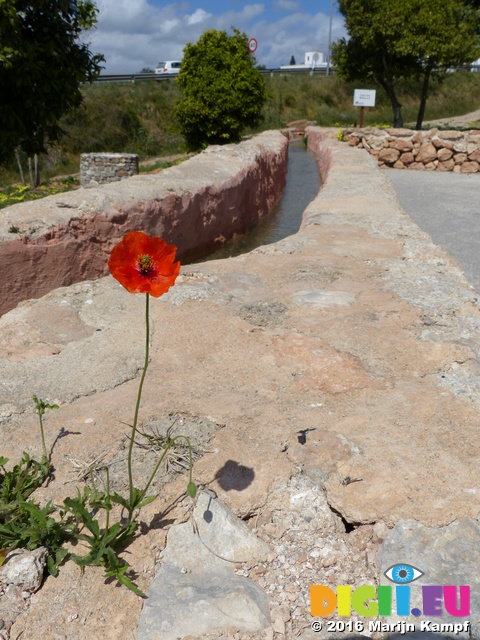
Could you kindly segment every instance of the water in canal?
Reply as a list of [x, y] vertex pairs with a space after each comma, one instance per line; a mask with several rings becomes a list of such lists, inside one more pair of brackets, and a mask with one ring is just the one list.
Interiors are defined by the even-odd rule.
[[286, 186], [281, 200], [258, 225], [247, 234], [232, 240], [198, 262], [202, 262], [213, 259], [232, 257], [248, 252], [259, 246], [273, 243], [297, 232], [300, 226], [303, 213], [308, 205], [317, 195], [321, 185], [316, 161], [313, 155], [305, 149], [304, 141], [296, 140], [290, 144], [289, 149]]

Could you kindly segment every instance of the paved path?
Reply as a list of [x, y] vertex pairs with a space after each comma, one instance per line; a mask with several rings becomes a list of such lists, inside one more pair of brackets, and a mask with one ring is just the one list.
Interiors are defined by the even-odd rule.
[[480, 293], [480, 175], [389, 170], [387, 174], [390, 178], [401, 204], [417, 224], [430, 235], [435, 243], [444, 246], [457, 261], [471, 283]]

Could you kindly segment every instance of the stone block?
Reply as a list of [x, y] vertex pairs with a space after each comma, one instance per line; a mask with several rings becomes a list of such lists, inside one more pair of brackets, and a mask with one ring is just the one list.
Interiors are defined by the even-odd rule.
[[431, 142], [438, 149], [442, 148], [453, 149], [453, 143], [449, 141], [437, 138], [433, 138]]
[[476, 162], [480, 162], [480, 151], [479, 147], [468, 154], [468, 160]]
[[452, 158], [453, 154], [453, 150], [446, 148], [439, 148], [437, 152], [437, 156], [440, 161], [440, 162], [444, 162]]
[[389, 147], [392, 148], [399, 150], [401, 153], [404, 152], [411, 151], [413, 148], [413, 144], [410, 140], [400, 139], [398, 140], [393, 140], [393, 141], [389, 143]]
[[451, 157], [451, 159], [441, 162], [437, 165], [437, 171], [452, 171], [455, 165], [455, 163], [453, 159]]
[[399, 128], [395, 129], [393, 128], [391, 129], [387, 129], [388, 134], [392, 137], [395, 138], [403, 138], [408, 137], [408, 138], [412, 136], [412, 131], [411, 129]]
[[408, 165], [414, 162], [414, 157], [413, 153], [409, 152], [406, 152], [401, 154], [400, 158], [399, 158], [404, 165]]
[[426, 164], [433, 161], [437, 156], [437, 151], [434, 145], [428, 142], [421, 145], [419, 149], [418, 153], [416, 157], [416, 161]]
[[409, 165], [408, 166], [409, 169], [417, 170], [421, 170], [421, 171], [425, 170], [425, 165], [421, 162], [414, 162]]
[[400, 152], [396, 149], [388, 148], [388, 147], [381, 150], [378, 157], [380, 160], [387, 164], [392, 164], [396, 162], [400, 156]]
[[464, 162], [461, 166], [461, 173], [476, 173], [479, 171], [480, 165], [478, 162], [468, 161]]
[[454, 160], [456, 165], [460, 165], [467, 161], [467, 154], [465, 153], [458, 153], [454, 155]]
[[462, 139], [465, 135], [461, 132], [457, 131], [440, 131], [437, 133], [437, 137], [443, 140], [458, 140]]
[[418, 132], [414, 134], [411, 140], [412, 140], [412, 143], [417, 144], [422, 144], [424, 140], [424, 133], [420, 131], [416, 131]]

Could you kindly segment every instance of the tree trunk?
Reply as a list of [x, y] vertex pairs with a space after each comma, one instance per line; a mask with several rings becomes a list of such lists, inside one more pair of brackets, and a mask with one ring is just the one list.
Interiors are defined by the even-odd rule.
[[420, 105], [417, 118], [416, 126], [416, 130], [421, 130], [424, 117], [425, 113], [426, 104], [428, 96], [428, 89], [430, 77], [432, 69], [429, 65], [425, 70], [425, 71], [422, 89]]
[[22, 186], [25, 186], [25, 180], [22, 166], [18, 149], [17, 147], [15, 150], [15, 156], [17, 163], [20, 175], [21, 181]]
[[38, 163], [38, 156], [35, 152], [34, 157], [34, 174], [35, 188], [39, 186], [40, 184], [39, 168]]
[[397, 99], [394, 86], [389, 82], [384, 80], [381, 84], [390, 100], [394, 116], [393, 127], [396, 128], [403, 128], [403, 118], [401, 114], [401, 110], [402, 106]]
[[34, 182], [32, 166], [32, 159], [29, 155], [28, 160], [28, 165], [30, 180], [31, 187], [33, 188], [35, 187]]

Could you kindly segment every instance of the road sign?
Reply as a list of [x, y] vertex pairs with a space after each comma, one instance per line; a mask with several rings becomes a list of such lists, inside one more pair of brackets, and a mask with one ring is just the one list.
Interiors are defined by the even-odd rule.
[[257, 41], [255, 38], [251, 38], [248, 43], [248, 48], [250, 52], [250, 53], [254, 53], [257, 48]]

